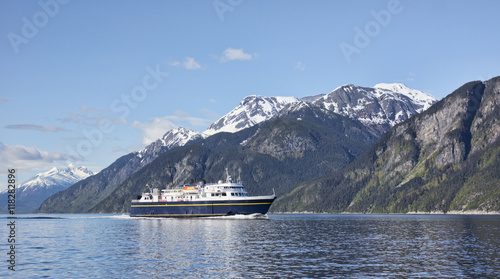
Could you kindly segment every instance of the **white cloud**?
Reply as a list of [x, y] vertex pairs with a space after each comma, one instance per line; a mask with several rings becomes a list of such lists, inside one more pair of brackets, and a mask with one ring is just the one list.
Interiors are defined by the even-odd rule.
[[190, 126], [199, 127], [206, 127], [211, 124], [211, 120], [209, 119], [200, 118], [191, 116], [190, 114], [184, 111], [180, 110], [175, 110], [174, 115], [166, 116], [165, 117], [165, 118], [173, 121], [180, 124], [180, 126], [184, 126], [186, 124]]
[[182, 63], [178, 61], [168, 62], [167, 64], [171, 66], [177, 67], [179, 66], [185, 69], [190, 70], [197, 70], [202, 68], [201, 64], [191, 57], [185, 57], [184, 61]]
[[8, 100], [6, 99], [0, 98], [0, 103], [8, 102]]
[[306, 70], [305, 69], [305, 65], [301, 62], [299, 62], [301, 61], [297, 62], [294, 68], [297, 70], [302, 71]]
[[217, 117], [217, 113], [204, 109], [201, 112], [208, 118], [200, 118], [192, 116], [188, 113], [184, 111], [180, 110], [176, 110], [173, 115], [164, 116], [154, 118], [152, 122], [144, 122], [134, 121], [132, 124], [133, 127], [140, 129], [143, 133], [143, 138], [142, 142], [147, 145], [155, 141], [160, 138], [168, 131], [172, 129], [176, 128], [180, 126], [189, 128], [196, 127], [200, 127], [205, 128], [209, 126]]
[[242, 48], [240, 49], [227, 48], [227, 49], [223, 51], [223, 55], [220, 59], [220, 62], [227, 62], [235, 60], [250, 60], [256, 57], [256, 54], [253, 54], [245, 53]]
[[180, 62], [178, 61], [175, 61], [167, 63], [168, 65], [172, 66], [176, 67], [174, 66], [179, 66], [180, 64]]
[[18, 145], [10, 145], [0, 142], [0, 164], [0, 174], [6, 174], [7, 169], [15, 168], [17, 173], [30, 172], [34, 170], [41, 170], [50, 169], [55, 162], [60, 162], [72, 159], [74, 159], [67, 155], [60, 152], [54, 152], [42, 151], [34, 147]]
[[177, 127], [174, 123], [164, 117], [157, 117], [159, 118], [154, 118], [153, 122], [142, 123], [138, 121], [133, 121], [132, 126], [140, 129], [143, 133], [143, 137], [142, 142], [147, 145], [155, 141], [160, 138], [168, 131]]
[[201, 69], [201, 65], [192, 58], [190, 57], [186, 57], [184, 62], [183, 63], [183, 67], [186, 69], [190, 70], [194, 70]]

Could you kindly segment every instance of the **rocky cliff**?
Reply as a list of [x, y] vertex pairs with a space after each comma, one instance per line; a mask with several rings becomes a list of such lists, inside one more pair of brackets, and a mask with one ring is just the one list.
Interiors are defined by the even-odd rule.
[[466, 84], [424, 112], [392, 128], [375, 144], [365, 153], [343, 170], [302, 185], [289, 194], [284, 196], [273, 205], [272, 210], [277, 211], [378, 212], [441, 212], [474, 210], [485, 211], [500, 211], [500, 144], [499, 140], [500, 116], [500, 78], [495, 78], [486, 82], [475, 81]]

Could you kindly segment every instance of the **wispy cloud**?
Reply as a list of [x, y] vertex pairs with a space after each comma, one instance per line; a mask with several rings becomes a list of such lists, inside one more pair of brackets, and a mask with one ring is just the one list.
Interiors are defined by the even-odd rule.
[[306, 69], [305, 65], [301, 62], [300, 61], [296, 63], [294, 68], [297, 70], [302, 71], [304, 71]]
[[60, 152], [49, 152], [40, 150], [34, 147], [18, 145], [10, 145], [0, 142], [0, 159], [0, 174], [5, 174], [8, 168], [15, 167], [17, 172], [29, 171], [36, 169], [47, 169], [47, 165], [53, 165], [53, 163], [76, 159], [77, 158], [72, 158], [68, 155]]
[[0, 103], [8, 102], [8, 100], [6, 99], [0, 98]]
[[406, 76], [407, 77], [405, 77], [401, 79], [395, 79], [394, 82], [401, 83], [411, 82], [415, 80], [416, 74], [412, 72], [408, 72]]
[[93, 113], [106, 113], [107, 111], [108, 110], [102, 109], [101, 109], [89, 107], [85, 105], [81, 105], [79, 108], [81, 111]]
[[182, 124], [187, 124], [191, 126], [200, 127], [204, 127], [204, 128], [211, 124], [212, 121], [210, 119], [194, 117], [192, 116], [188, 113], [182, 110], [175, 110], [174, 115], [166, 116], [165, 117], [165, 118], [174, 122], [180, 124], [180, 126], [185, 126]]
[[241, 47], [241, 49], [227, 48], [227, 49], [223, 51], [223, 54], [219, 61], [223, 63], [236, 60], [251, 60], [257, 56], [257, 54], [253, 54], [245, 53]]
[[185, 57], [184, 61], [182, 63], [178, 61], [168, 62], [167, 64], [171, 66], [177, 67], [179, 66], [185, 69], [190, 70], [195, 70], [202, 69], [202, 68], [201, 64], [191, 57]]
[[109, 111], [105, 109], [94, 108], [86, 106], [87, 105], [83, 105], [78, 108], [78, 111], [69, 113], [67, 117], [56, 119], [61, 123], [66, 124], [64, 123], [69, 123], [89, 126], [94, 127], [99, 127], [99, 123], [105, 118], [113, 123], [119, 123], [126, 124], [126, 120], [124, 119], [113, 117], [108, 117]]
[[167, 64], [171, 66], [174, 66], [175, 67], [180, 65], [180, 62], [178, 61], [174, 61], [172, 62], [168, 62]]
[[180, 126], [185, 127], [201, 127], [204, 129], [208, 127], [212, 123], [214, 118], [217, 119], [217, 114], [209, 110], [203, 109], [202, 112], [208, 118], [203, 118], [195, 117], [184, 111], [180, 110], [175, 111], [173, 115], [166, 116], [153, 118], [151, 122], [144, 122], [134, 121], [131, 126], [142, 130], [142, 134], [143, 138], [142, 140], [143, 144], [149, 144], [155, 141], [160, 138], [168, 131], [172, 129], [176, 128]]
[[412, 72], [409, 72], [407, 77], [406, 80], [409, 81], [414, 81], [416, 74]]
[[147, 122], [143, 123], [138, 121], [133, 121], [132, 126], [141, 130], [142, 130], [143, 136], [142, 142], [147, 145], [155, 141], [160, 138], [168, 131], [177, 127], [177, 126], [169, 120], [163, 117], [157, 117], [159, 118], [154, 118], [152, 122]]
[[65, 128], [53, 126], [45, 126], [29, 124], [19, 124], [15, 125], [8, 125], [4, 127], [8, 129], [23, 130], [41, 131], [44, 132], [54, 132], [67, 131]]

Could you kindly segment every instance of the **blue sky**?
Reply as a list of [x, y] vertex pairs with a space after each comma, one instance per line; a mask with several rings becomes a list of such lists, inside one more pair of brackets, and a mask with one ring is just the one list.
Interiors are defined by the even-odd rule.
[[370, 86], [383, 82], [399, 82], [442, 98], [466, 82], [473, 80], [486, 80], [500, 74], [499, 1], [411, 1], [407, 0], [359, 1], [257, 1], [235, 0], [195, 1], [112, 1], [52, 0], [27, 1], [0, 0], [0, 152], [1, 160], [0, 179], [5, 179], [6, 169], [16, 168], [20, 182], [39, 172], [70, 163], [87, 166], [97, 172], [124, 154], [140, 149], [172, 127], [180, 126], [203, 131], [213, 122], [233, 108], [247, 95], [282, 96], [300, 97], [329, 92], [343, 84]]

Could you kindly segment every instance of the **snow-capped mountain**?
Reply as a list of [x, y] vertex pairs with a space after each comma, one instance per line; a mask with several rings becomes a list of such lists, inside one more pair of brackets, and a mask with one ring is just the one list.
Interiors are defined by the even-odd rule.
[[379, 83], [374, 86], [375, 89], [392, 91], [394, 93], [400, 94], [408, 97], [418, 106], [420, 106], [420, 109], [417, 109], [417, 112], [420, 113], [428, 108], [437, 101], [434, 97], [427, 93], [423, 92], [419, 90], [408, 88], [405, 84], [395, 83], [390, 84], [386, 83]]
[[339, 87], [330, 93], [304, 97], [300, 99], [293, 97], [266, 97], [254, 95], [245, 97], [238, 106], [215, 122], [203, 133], [206, 137], [221, 132], [236, 132], [267, 120], [289, 105], [299, 102], [308, 102], [334, 112], [351, 118], [360, 121], [372, 131], [374, 135], [379, 136], [391, 127], [425, 110], [437, 101], [434, 97], [421, 91], [409, 88], [405, 84], [393, 83], [381, 83], [371, 87], [363, 87], [352, 85], [346, 85]]
[[[16, 213], [30, 213], [37, 209], [42, 203], [42, 202], [55, 193], [66, 189], [70, 186], [81, 180], [85, 179], [95, 174], [93, 172], [85, 167], [76, 167], [70, 164], [70, 165], [64, 168], [57, 168], [55, 167], [46, 172], [38, 174], [31, 178], [16, 189]], [[6, 189], [0, 195], [0, 208], [5, 212], [7, 204], [5, 203], [7, 199], [3, 197], [8, 194]]]
[[149, 156], [155, 158], [164, 150], [168, 150], [175, 147], [183, 146], [189, 142], [194, 140], [201, 139], [205, 136], [202, 133], [189, 129], [181, 127], [178, 127], [173, 129], [166, 132], [163, 137], [159, 139], [147, 146], [143, 149], [136, 152], [136, 155], [141, 158]]
[[373, 87], [363, 87], [352, 85], [344, 85], [339, 87], [330, 93], [317, 99], [313, 104], [359, 121], [369, 128], [375, 135], [379, 136], [393, 126], [425, 110], [438, 100], [427, 94], [415, 89], [411, 89], [402, 84], [384, 84], [380, 83]]
[[26, 191], [33, 191], [39, 188], [49, 188], [52, 186], [69, 186], [94, 174], [92, 171], [83, 166], [79, 167], [76, 167], [71, 164], [64, 168], [59, 168], [55, 167], [46, 172], [38, 174], [31, 178], [26, 182], [21, 185], [17, 191], [23, 193]]
[[294, 97], [267, 97], [255, 95], [251, 95], [244, 98], [237, 107], [211, 125], [203, 134], [209, 136], [221, 132], [229, 132], [233, 133], [253, 126], [266, 120], [272, 117], [287, 105], [298, 101], [298, 99]]

